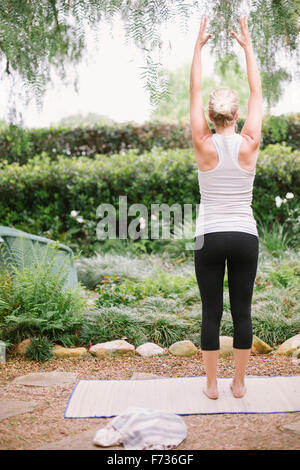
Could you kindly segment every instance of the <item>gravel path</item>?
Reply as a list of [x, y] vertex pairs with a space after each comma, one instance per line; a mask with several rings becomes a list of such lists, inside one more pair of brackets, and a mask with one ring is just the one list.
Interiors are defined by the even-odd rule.
[[[79, 379], [129, 379], [134, 372], [146, 372], [168, 377], [192, 376], [205, 376], [201, 354], [199, 351], [195, 356], [188, 358], [178, 358], [171, 355], [146, 359], [139, 356], [105, 359], [99, 360], [90, 356], [82, 360], [54, 359], [46, 363], [37, 363], [14, 357], [9, 358], [5, 366], [0, 365], [0, 397], [5, 398], [38, 402], [39, 406], [30, 412], [0, 421], [0, 449], [35, 449], [48, 443], [60, 440], [68, 436], [74, 436], [83, 431], [100, 429], [110, 418], [77, 419], [63, 419], [64, 411], [71, 392], [75, 388], [73, 384], [62, 387], [43, 387], [23, 386], [12, 384], [12, 380], [19, 376], [35, 372], [55, 371], [75, 372]], [[299, 435], [281, 430], [280, 426], [300, 421], [300, 412], [295, 413], [251, 414], [195, 415], [184, 416], [188, 429], [188, 437], [176, 449], [189, 450], [204, 449], [219, 450], [272, 449], [294, 450], [299, 449]], [[289, 357], [271, 355], [251, 355], [246, 375], [271, 376], [300, 375], [300, 361], [296, 365]], [[219, 360], [219, 377], [231, 377], [234, 369], [232, 358]]]

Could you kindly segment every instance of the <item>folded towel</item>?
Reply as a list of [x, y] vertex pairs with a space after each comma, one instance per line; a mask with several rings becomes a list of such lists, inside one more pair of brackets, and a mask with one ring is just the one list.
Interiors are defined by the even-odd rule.
[[131, 450], [171, 449], [181, 443], [186, 437], [187, 431], [185, 422], [181, 416], [175, 414], [147, 408], [139, 408], [131, 407], [112, 419], [107, 425], [96, 432], [93, 442], [93, 444], [106, 447], [123, 443], [125, 450]]

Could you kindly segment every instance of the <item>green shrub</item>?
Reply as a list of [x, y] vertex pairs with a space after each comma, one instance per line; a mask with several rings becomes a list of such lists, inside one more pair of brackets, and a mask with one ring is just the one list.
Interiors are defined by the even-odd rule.
[[286, 231], [286, 227], [278, 222], [271, 223], [260, 222], [259, 227], [259, 232], [261, 244], [263, 244], [270, 253], [276, 258], [280, 257], [283, 252], [289, 248], [294, 240], [294, 233]]
[[[145, 204], [150, 217], [151, 204], [178, 204], [183, 208], [185, 204], [192, 204], [194, 221], [196, 214], [196, 206], [200, 201], [195, 160], [192, 149], [163, 150], [157, 148], [138, 157], [134, 149], [124, 156], [119, 154], [109, 156], [97, 155], [93, 161], [83, 156], [73, 160], [59, 156], [56, 162], [52, 162], [46, 154], [32, 159], [24, 166], [3, 164], [0, 174], [0, 217], [2, 224], [56, 239], [68, 245], [75, 251], [80, 244], [83, 254], [90, 254], [96, 249], [101, 250], [102, 241], [97, 240], [96, 229], [99, 222], [96, 216], [97, 207], [103, 203], [110, 203], [115, 207], [117, 223], [119, 219], [119, 195], [127, 195], [127, 206], [136, 203]], [[283, 144], [270, 145], [261, 151], [259, 156], [253, 194], [253, 212], [258, 222], [262, 221], [267, 224], [287, 222], [287, 203], [277, 208], [275, 198], [291, 191], [295, 196], [289, 203], [290, 211], [294, 211], [294, 221], [299, 215], [300, 173], [300, 151], [295, 151]], [[146, 253], [150, 251], [153, 241], [143, 239], [131, 244], [138, 246], [142, 244]], [[169, 240], [161, 239], [154, 241], [159, 247], [168, 246]], [[128, 216], [128, 225], [133, 219], [137, 216]], [[291, 233], [293, 227], [292, 222], [287, 227]], [[171, 212], [171, 229], [173, 214]], [[73, 216], [74, 210], [77, 215]]]
[[[85, 127], [68, 128], [61, 126], [50, 126], [49, 128], [23, 129], [12, 124], [2, 127], [0, 133], [0, 160], [6, 159], [9, 163], [16, 162], [24, 164], [33, 156], [45, 152], [54, 160], [61, 154], [71, 157], [86, 156], [93, 158], [97, 153], [110, 155], [116, 153], [125, 152], [135, 147], [140, 155], [156, 146], [164, 149], [187, 148], [193, 148], [190, 122], [170, 122], [155, 120], [140, 124], [132, 122], [116, 123], [109, 125], [97, 125], [89, 128]], [[284, 141], [295, 150], [300, 148], [300, 113], [289, 113], [278, 116], [264, 115], [262, 125], [261, 150], [270, 144], [280, 143]], [[239, 118], [237, 122], [239, 133], [244, 123], [244, 118]], [[213, 126], [209, 122], [210, 129], [214, 132]]]
[[146, 296], [153, 296], [160, 295], [164, 297], [174, 298], [182, 296], [185, 293], [190, 290], [192, 286], [196, 285], [195, 275], [194, 274], [187, 276], [181, 276], [159, 269], [151, 276], [143, 280], [142, 282], [144, 290]]
[[298, 261], [291, 265], [290, 263], [286, 263], [282, 264], [279, 268], [270, 272], [268, 278], [272, 284], [276, 287], [289, 288], [293, 287], [296, 283], [300, 289], [300, 262]]
[[265, 148], [270, 144], [274, 144], [284, 142], [289, 146], [290, 146], [294, 149], [299, 149], [300, 145], [300, 113], [288, 113], [277, 116], [267, 115], [263, 115], [262, 129], [261, 148]]
[[[103, 249], [100, 254], [98, 252], [91, 257], [81, 257], [77, 259], [76, 266], [78, 278], [81, 283], [89, 289], [94, 289], [104, 278], [115, 277], [125, 279], [130, 279], [134, 281], [138, 281], [152, 274], [153, 268], [151, 267], [149, 257], [145, 259], [140, 259], [127, 253], [128, 243], [126, 243], [122, 253], [107, 253]], [[128, 242], [126, 240], [112, 240], [116, 245], [120, 241]]]
[[[43, 257], [37, 255], [30, 265], [23, 267], [21, 262], [18, 266], [8, 258], [3, 257], [7, 268], [2, 271], [0, 278], [0, 338], [9, 341], [14, 344], [27, 337], [42, 336], [54, 342], [60, 342], [66, 346], [78, 344], [78, 331], [80, 327], [83, 312], [86, 307], [86, 300], [80, 283], [74, 287], [66, 287], [65, 281], [67, 274], [67, 261], [57, 270], [56, 266], [58, 246], [49, 243], [43, 253]], [[0, 244], [1, 250], [5, 249]]]
[[166, 272], [161, 269], [157, 269], [154, 274], [138, 282], [134, 281], [128, 279], [122, 282], [121, 278], [114, 276], [110, 278], [103, 279], [97, 287], [96, 292], [100, 295], [97, 301], [97, 305], [100, 307], [108, 306], [127, 305], [135, 303], [147, 297], [155, 296], [159, 295], [163, 297], [173, 298], [182, 297], [186, 292], [190, 290], [192, 286], [196, 285], [195, 277], [194, 275], [186, 276], [180, 276]]
[[52, 348], [53, 344], [47, 338], [41, 337], [32, 337], [34, 338], [30, 338], [30, 343], [26, 350], [25, 357], [30, 360], [36, 360], [34, 361], [44, 362], [52, 358]]
[[97, 305], [100, 307], [106, 307], [121, 305], [128, 305], [136, 302], [146, 295], [142, 285], [134, 282], [130, 284], [120, 282], [120, 278], [114, 276], [112, 277], [103, 279], [99, 285], [97, 286], [96, 291], [99, 296], [97, 300]]
[[81, 342], [86, 345], [115, 340], [125, 336], [130, 343], [135, 345], [136, 347], [146, 342], [154, 342], [164, 347], [168, 347], [174, 342], [183, 339], [187, 339], [191, 329], [191, 322], [178, 318], [173, 315], [159, 313], [152, 313], [146, 310], [131, 308], [127, 306], [121, 307], [112, 307], [96, 309], [87, 313], [83, 319], [80, 337]]
[[[178, 314], [161, 312], [145, 308], [131, 308], [127, 306], [121, 307], [114, 306], [95, 310], [84, 318], [80, 334], [80, 341], [85, 345], [125, 338], [136, 347], [146, 342], [154, 342], [162, 347], [169, 347], [172, 343], [186, 339], [190, 339], [198, 346], [200, 345], [201, 325], [201, 313], [199, 312], [195, 315], [186, 314], [184, 318], [180, 318]], [[291, 319], [277, 313], [269, 312], [260, 313], [255, 312], [252, 316], [253, 333], [274, 348], [300, 331], [300, 315], [294, 315]], [[220, 335], [233, 336], [233, 324], [230, 312], [224, 312], [221, 323], [220, 330]]]
[[[252, 325], [253, 333], [272, 347], [276, 347], [294, 335], [298, 334], [300, 327], [300, 316], [298, 315], [291, 318], [287, 318], [279, 314], [271, 312], [264, 312], [260, 314], [256, 312], [252, 314]], [[227, 312], [223, 314], [221, 323], [220, 332], [221, 335], [229, 336], [233, 336], [233, 324], [230, 313]]]

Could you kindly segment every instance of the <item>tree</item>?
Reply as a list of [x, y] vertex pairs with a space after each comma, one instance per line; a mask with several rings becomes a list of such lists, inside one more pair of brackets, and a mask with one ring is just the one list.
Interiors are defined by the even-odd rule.
[[[66, 66], [69, 62], [75, 66], [83, 58], [87, 27], [91, 28], [96, 39], [102, 21], [108, 21], [111, 25], [118, 14], [123, 20], [127, 44], [130, 40], [144, 52], [145, 62], [141, 75], [150, 94], [150, 103], [154, 106], [168, 94], [168, 82], [162, 71], [159, 55], [160, 50], [163, 46], [160, 33], [161, 24], [179, 18], [181, 29], [186, 31], [189, 18], [193, 15], [199, 16], [199, 26], [201, 17], [204, 11], [209, 19], [208, 33], [213, 34], [208, 46], [218, 62], [226, 64], [228, 55], [232, 54], [234, 49], [234, 40], [229, 33], [233, 29], [239, 31], [239, 17], [246, 13], [248, 17], [248, 25], [261, 70], [264, 93], [269, 105], [276, 102], [280, 95], [282, 80], [290, 80], [299, 73], [299, 32], [300, 0], [262, 0], [252, 1], [230, 0], [59, 0], [0, 0], [0, 52], [3, 73], [11, 77], [18, 75], [23, 81], [25, 98], [30, 100], [33, 93], [40, 106], [48, 83], [51, 79], [50, 69], [53, 65], [58, 71], [62, 80], [66, 79]], [[285, 54], [289, 61], [290, 70], [282, 67], [278, 58], [280, 52]], [[296, 65], [296, 72], [292, 72], [292, 65]]]
[[[166, 71], [168, 82], [168, 86], [169, 94], [166, 98], [162, 98], [156, 108], [151, 114], [151, 119], [165, 119], [189, 122], [189, 118], [190, 97], [189, 88], [190, 70], [191, 64], [187, 63], [173, 71]], [[239, 117], [245, 117], [247, 113], [249, 94], [249, 88], [246, 73], [242, 70], [235, 56], [228, 57], [227, 66], [223, 71], [219, 62], [215, 64], [215, 76], [208, 76], [204, 75], [202, 81], [202, 94], [207, 120], [208, 118], [207, 107], [208, 109], [209, 94], [215, 89], [221, 87], [227, 87], [233, 89], [237, 92], [239, 100]]]

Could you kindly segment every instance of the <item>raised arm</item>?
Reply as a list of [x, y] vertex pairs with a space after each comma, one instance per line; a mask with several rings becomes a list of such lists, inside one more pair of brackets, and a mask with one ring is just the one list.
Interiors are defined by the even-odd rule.
[[190, 118], [193, 142], [197, 145], [201, 139], [211, 133], [211, 131], [209, 127], [205, 116], [203, 103], [201, 89], [202, 75], [201, 52], [203, 46], [212, 35], [206, 33], [206, 27], [207, 19], [204, 15], [201, 20], [200, 30], [197, 39], [194, 49], [194, 53], [190, 73]]
[[232, 34], [243, 48], [245, 52], [248, 80], [250, 91], [250, 95], [248, 103], [248, 113], [243, 127], [241, 131], [241, 135], [245, 136], [249, 142], [253, 143], [253, 149], [258, 148], [260, 143], [262, 122], [262, 91], [261, 80], [259, 71], [254, 53], [248, 28], [246, 15], [242, 18], [240, 18], [241, 33], [241, 37], [238, 37], [236, 33], [232, 31]]

